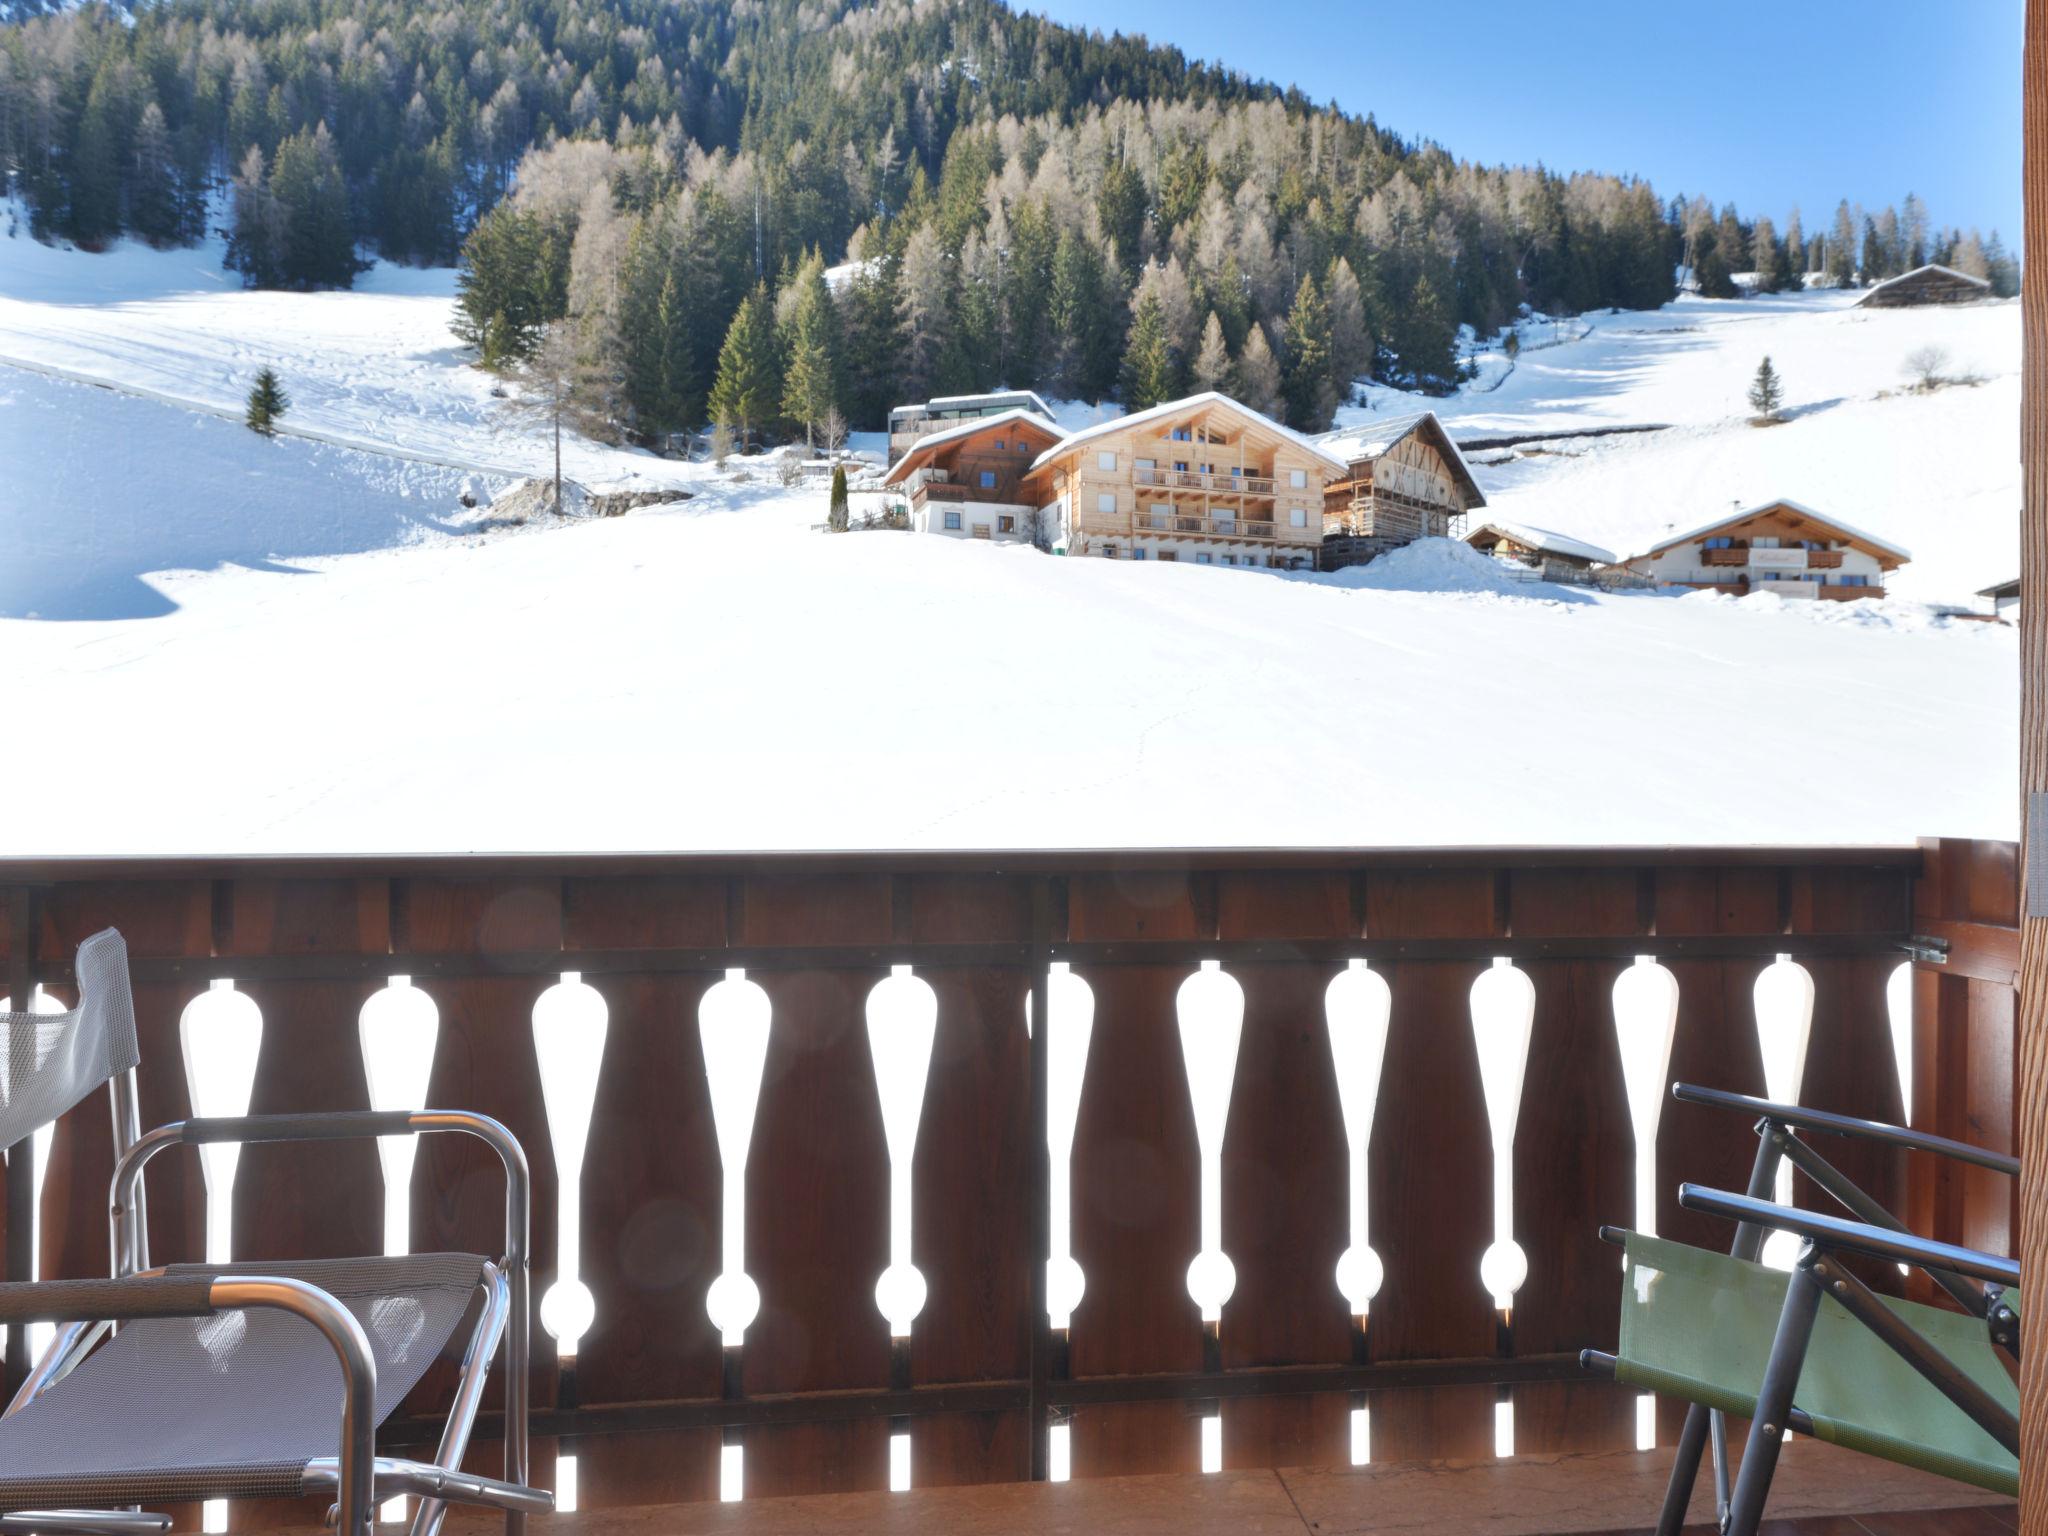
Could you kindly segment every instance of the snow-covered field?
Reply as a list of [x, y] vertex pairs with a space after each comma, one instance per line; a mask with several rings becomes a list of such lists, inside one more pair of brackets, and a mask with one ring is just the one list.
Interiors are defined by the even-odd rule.
[[[451, 274], [375, 270], [354, 295], [248, 295], [225, 282], [207, 252], [82, 255], [0, 242], [0, 526], [0, 679], [48, 749], [16, 757], [15, 783], [39, 814], [0, 833], [6, 853], [1218, 844], [1898, 841], [1925, 834], [2011, 836], [2017, 795], [2016, 644], [2010, 628], [1942, 619], [1918, 603], [1801, 605], [1707, 594], [1599, 596], [1504, 581], [1471, 552], [1440, 545], [1329, 578], [1097, 561], [885, 532], [822, 535], [823, 486], [801, 489], [577, 441], [565, 467], [584, 482], [691, 489], [691, 502], [612, 518], [476, 533], [457, 498], [542, 469], [547, 450], [462, 361], [446, 331]], [[1816, 295], [1593, 318], [1586, 339], [1484, 364], [1478, 386], [1438, 407], [1460, 438], [1659, 422], [1674, 431], [1563, 442], [1479, 471], [1497, 512], [1624, 548], [1746, 501], [1790, 494], [1914, 548], [1920, 595], [1955, 598], [2012, 570], [2016, 556], [2018, 311], [1863, 316]], [[1987, 384], [1876, 400], [1929, 332]], [[296, 435], [264, 442], [237, 424], [250, 375], [267, 362], [283, 376]], [[1767, 350], [1788, 379], [1795, 420], [1761, 432], [1740, 424], [1747, 375]]]

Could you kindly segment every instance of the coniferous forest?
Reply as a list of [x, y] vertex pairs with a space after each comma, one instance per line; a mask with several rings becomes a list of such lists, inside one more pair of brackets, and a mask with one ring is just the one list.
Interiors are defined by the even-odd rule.
[[95, 3], [0, 24], [0, 167], [39, 234], [95, 248], [124, 233], [162, 246], [191, 243], [219, 225], [230, 265], [259, 287], [347, 286], [368, 258], [461, 266], [457, 332], [489, 368], [551, 372], [588, 430], [645, 441], [715, 420], [745, 439], [879, 427], [890, 404], [1002, 385], [1141, 407], [1195, 388], [1221, 388], [1304, 429], [1320, 429], [1361, 377], [1437, 393], [1457, 383], [1459, 327], [1490, 335], [1528, 307], [1554, 315], [1668, 302], [1683, 271], [1706, 297], [1734, 297], [1738, 272], [1766, 294], [1805, 282], [1867, 283], [1936, 259], [2016, 292], [2017, 266], [1993, 236], [1934, 227], [1917, 197], [1873, 215], [1844, 202], [1812, 229], [1690, 196], [1665, 199], [1631, 176], [1488, 167], [1138, 38], [1087, 33], [974, 0], [272, 0], [165, 0], [124, 10]]

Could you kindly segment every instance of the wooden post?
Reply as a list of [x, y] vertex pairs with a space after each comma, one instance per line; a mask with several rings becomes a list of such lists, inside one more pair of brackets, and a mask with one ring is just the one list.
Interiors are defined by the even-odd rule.
[[[2048, 632], [2038, 605], [2048, 596], [2048, 261], [2048, 77], [2048, 0], [2028, 0], [2025, 19], [2024, 76], [2024, 224], [2026, 247], [2022, 308], [2024, 342], [2022, 420], [2021, 790], [2025, 796], [2048, 791]], [[2021, 1159], [2019, 1255], [2024, 1275], [2038, 1277], [2048, 1272], [2048, 920], [2023, 908], [2015, 1121]], [[2021, 1368], [2021, 1530], [2033, 1536], [2048, 1536], [2048, 1360], [2039, 1349], [2026, 1351]], [[2023, 891], [2033, 872], [2024, 866], [2048, 850], [2024, 848]]]

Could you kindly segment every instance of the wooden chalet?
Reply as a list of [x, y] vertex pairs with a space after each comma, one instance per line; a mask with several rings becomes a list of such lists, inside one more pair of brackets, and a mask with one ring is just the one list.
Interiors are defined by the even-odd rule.
[[1426, 411], [1324, 436], [1320, 445], [1345, 461], [1345, 472], [1325, 485], [1323, 508], [1324, 569], [1359, 564], [1422, 537], [1461, 537], [1466, 516], [1487, 504], [1468, 463], [1435, 414]]
[[1624, 568], [1661, 583], [1704, 588], [1740, 595], [1763, 590], [1794, 599], [1849, 600], [1884, 596], [1886, 576], [1911, 560], [1911, 552], [1796, 502], [1782, 499], [1740, 511], [1714, 523], [1665, 540], [1623, 562]]
[[1222, 394], [1210, 392], [1162, 404], [1067, 436], [1040, 454], [1027, 477], [1027, 492], [1052, 518], [1055, 542], [1072, 554], [1284, 569], [1311, 569], [1317, 564], [1326, 484], [1344, 471], [1343, 461], [1307, 438]]
[[1858, 300], [1858, 307], [1873, 308], [1906, 307], [1970, 303], [1993, 297], [1989, 280], [1971, 276], [1942, 265], [1930, 263], [1875, 285]]
[[886, 471], [880, 483], [884, 491], [899, 494], [912, 531], [991, 540], [1025, 540], [1033, 536], [1036, 504], [1021, 483], [1036, 456], [1061, 441], [1059, 429], [1043, 416], [1025, 409], [1011, 409], [989, 417], [966, 419], [949, 428], [924, 435]]

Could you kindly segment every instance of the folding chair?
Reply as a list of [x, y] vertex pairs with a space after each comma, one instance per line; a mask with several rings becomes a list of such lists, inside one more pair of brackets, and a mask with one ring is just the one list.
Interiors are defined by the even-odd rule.
[[[0, 1530], [138, 1535], [169, 1523], [122, 1507], [190, 1500], [334, 1495], [340, 1536], [369, 1536], [381, 1499], [418, 1496], [410, 1536], [435, 1536], [451, 1500], [504, 1511], [508, 1536], [521, 1536], [526, 1514], [551, 1511], [552, 1495], [526, 1486], [529, 1178], [521, 1147], [503, 1126], [481, 1115], [441, 1111], [329, 1113], [180, 1121], [139, 1136], [135, 1077], [138, 1055], [124, 941], [111, 928], [86, 940], [77, 954], [78, 1005], [62, 1015], [4, 1014], [5, 1082], [0, 1084], [0, 1144], [14, 1145], [107, 1082], [111, 1088], [116, 1158], [110, 1205], [114, 1279], [0, 1284], [0, 1322], [62, 1324], [0, 1421]], [[346, 1139], [453, 1131], [481, 1138], [499, 1155], [507, 1180], [504, 1252], [495, 1259], [463, 1254], [150, 1268], [142, 1202], [144, 1166], [169, 1146]], [[470, 1319], [452, 1411], [431, 1464], [375, 1456], [374, 1432]], [[506, 1346], [504, 1478], [468, 1474], [460, 1468], [501, 1336]]]
[[[1896, 1217], [1817, 1154], [1800, 1132], [1841, 1135], [1947, 1156], [2012, 1174], [2017, 1160], [1899, 1127], [1680, 1084], [1677, 1099], [1754, 1114], [1760, 1145], [1746, 1196], [1682, 1185], [1680, 1205], [1737, 1222], [1732, 1251], [1725, 1255], [1606, 1227], [1601, 1234], [1626, 1248], [1619, 1354], [1584, 1351], [1580, 1359], [1590, 1370], [1691, 1401], [1659, 1523], [1659, 1536], [1673, 1536], [1682, 1528], [1704, 1446], [1713, 1440], [1718, 1524], [1731, 1536], [1754, 1536], [1787, 1429], [1999, 1492], [2017, 1493], [2017, 1392], [2007, 1367], [2021, 1347], [2017, 1267], [2011, 1259], [1914, 1237]], [[1960, 1305], [1961, 1312], [1877, 1297], [1840, 1261], [1846, 1252], [1920, 1267]], [[1852, 1213], [1854, 1220], [1772, 1204], [1768, 1198], [1781, 1161], [1791, 1161]], [[1769, 1229], [1805, 1239], [1790, 1276], [1755, 1262]], [[1753, 1421], [1741, 1468], [1730, 1491], [1724, 1414]]]

